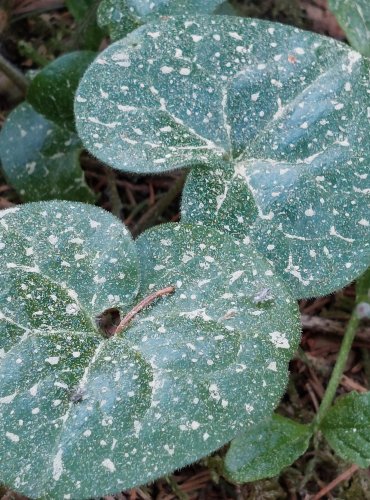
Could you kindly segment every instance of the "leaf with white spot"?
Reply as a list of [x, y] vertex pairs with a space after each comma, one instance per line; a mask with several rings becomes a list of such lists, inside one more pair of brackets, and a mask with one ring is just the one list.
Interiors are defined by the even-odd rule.
[[142, 27], [104, 51], [89, 68], [78, 89], [75, 107], [78, 131], [87, 148], [100, 159], [115, 168], [139, 172], [159, 172], [189, 166], [202, 165], [191, 172], [183, 199], [183, 221], [216, 225], [242, 238], [253, 239], [258, 248], [276, 267], [297, 297], [310, 297], [331, 292], [357, 277], [370, 263], [369, 229], [370, 225], [370, 157], [368, 142], [370, 103], [369, 62], [356, 52], [333, 40], [290, 27], [257, 20], [216, 16], [212, 19], [201, 16], [188, 19], [174, 18]]
[[[358, 147], [360, 162], [355, 165], [356, 159], [351, 151], [341, 152], [333, 149], [326, 157], [309, 166], [295, 165], [282, 162], [247, 161], [240, 165], [226, 169], [216, 169], [205, 174], [203, 169], [194, 169], [189, 176], [182, 199], [182, 221], [205, 225], [215, 225], [246, 241], [252, 241], [259, 251], [274, 264], [277, 271], [286, 282], [294, 296], [301, 298], [328, 294], [352, 281], [370, 265], [370, 207], [368, 200], [370, 189], [370, 156], [364, 149]], [[348, 164], [348, 169], [340, 169], [341, 164]], [[357, 127], [353, 121], [353, 132]]]
[[[284, 391], [288, 373], [287, 367], [301, 335], [296, 305], [267, 262], [250, 247], [217, 230], [178, 225], [168, 225], [151, 230], [140, 237], [135, 246], [118, 220], [101, 209], [72, 203], [52, 202], [26, 205], [0, 213], [0, 267], [3, 285], [0, 301], [0, 450], [0, 476], [5, 483], [29, 496], [63, 498], [67, 495], [82, 498], [98, 497], [153, 480], [214, 451], [232, 438], [247, 425], [255, 424], [272, 412]], [[108, 338], [101, 334], [102, 318], [115, 311], [125, 315], [117, 332], [116, 325]]]
[[370, 57], [370, 4], [369, 0], [329, 0], [329, 8], [335, 15], [341, 27], [345, 32], [350, 44], [357, 50], [365, 56]]
[[340, 457], [363, 468], [370, 467], [370, 393], [360, 394], [353, 392], [349, 394], [339, 398], [333, 407], [329, 409], [320, 426], [320, 429], [331, 446]]
[[74, 119], [73, 105], [75, 93], [79, 82], [82, 76], [88, 67], [96, 57], [96, 53], [92, 51], [75, 51], [63, 55], [50, 63], [37, 73], [37, 74], [32, 80], [27, 93], [27, 100], [34, 108], [38, 112], [61, 127], [65, 127], [73, 131], [75, 130]]
[[95, 196], [86, 184], [79, 160], [82, 149], [81, 144], [77, 136], [47, 120], [39, 114], [27, 103], [23, 103], [10, 113], [0, 132], [0, 159], [2, 168], [7, 180], [17, 191], [23, 201], [38, 201], [58, 198], [59, 199], [94, 202]]
[[232, 441], [224, 462], [226, 477], [238, 483], [251, 482], [266, 478], [274, 477], [300, 457], [307, 449], [312, 433], [312, 426], [300, 424], [290, 419], [275, 414], [271, 419], [262, 422], [252, 427]]
[[[92, 153], [115, 169], [139, 172], [159, 172], [201, 164], [213, 170], [243, 172], [243, 165], [259, 163], [258, 173], [272, 168], [277, 178], [270, 179], [279, 187], [280, 171], [288, 171], [289, 185], [307, 171], [319, 170], [316, 181], [323, 196], [327, 187], [321, 178], [322, 164], [345, 165], [352, 170], [362, 166], [368, 122], [367, 116], [369, 63], [358, 54], [336, 41], [287, 26], [229, 16], [198, 16], [187, 18], [180, 16], [142, 26], [124, 39], [113, 44], [100, 54], [84, 75], [77, 92], [75, 103], [76, 124], [82, 141]], [[264, 191], [258, 195], [259, 213], [266, 215], [263, 205]], [[254, 190], [255, 179], [249, 167], [245, 176]]]
[[[359, 55], [334, 41], [281, 26], [267, 27], [268, 38], [250, 50], [244, 68], [227, 81], [227, 114], [230, 125], [233, 160], [226, 163], [221, 161], [206, 173], [203, 167], [192, 170], [185, 188], [182, 207], [183, 221], [204, 224], [214, 224], [242, 238], [250, 239], [265, 256], [271, 261], [297, 297], [309, 297], [327, 294], [343, 286], [354, 279], [370, 265], [369, 229], [370, 225], [370, 156], [367, 144], [370, 105], [369, 63]], [[265, 24], [256, 23], [260, 30]]]
[[100, 4], [98, 12], [98, 24], [103, 28], [108, 30], [112, 40], [117, 40], [124, 37], [133, 30], [141, 25], [152, 21], [162, 16], [169, 16], [185, 14], [187, 15], [198, 14], [208, 14], [217, 13], [230, 15], [235, 12], [231, 5], [222, 0], [189, 0], [104, 0]]

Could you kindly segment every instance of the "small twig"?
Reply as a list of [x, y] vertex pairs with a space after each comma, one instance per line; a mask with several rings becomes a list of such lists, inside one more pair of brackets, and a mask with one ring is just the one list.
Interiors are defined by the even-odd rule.
[[124, 189], [130, 205], [134, 207], [137, 206], [138, 203], [137, 202], [133, 192], [127, 185], [124, 185]]
[[136, 236], [149, 227], [154, 224], [157, 219], [168, 207], [176, 198], [181, 192], [185, 183], [186, 178], [186, 174], [184, 172], [174, 183], [165, 195], [160, 199], [150, 208], [145, 213], [140, 219], [136, 225], [132, 232]]
[[116, 217], [121, 218], [121, 214], [123, 206], [118, 190], [116, 182], [116, 175], [113, 169], [106, 167], [105, 170], [106, 174], [108, 191], [111, 204], [112, 212]]
[[[318, 316], [314, 316], [302, 314], [301, 319], [302, 326], [304, 330], [309, 330], [316, 333], [322, 333], [328, 336], [328, 334], [343, 337], [345, 330], [345, 326], [342, 322]], [[356, 334], [356, 339], [369, 345], [370, 331], [369, 327], [360, 326]]]
[[319, 410], [319, 404], [313, 389], [312, 388], [310, 384], [311, 383], [307, 383], [306, 382], [305, 387], [309, 395], [316, 412]]
[[172, 294], [175, 290], [175, 286], [170, 286], [163, 289], [157, 291], [151, 294], [145, 298], [126, 315], [121, 321], [114, 333], [116, 335], [122, 332], [128, 325], [136, 315], [153, 302], [158, 298], [167, 295]]
[[310, 366], [309, 365], [308, 369], [311, 378], [310, 383], [311, 386], [314, 391], [319, 399], [322, 400], [324, 396], [325, 390], [321, 382], [321, 381], [316, 374], [316, 372], [314, 368]]
[[134, 206], [127, 218], [124, 221], [125, 225], [128, 226], [132, 223], [136, 216], [146, 207], [148, 203], [147, 199], [144, 199], [144, 200]]
[[349, 377], [343, 374], [340, 383], [342, 386], [348, 390], [354, 390], [360, 393], [367, 393], [369, 389], [367, 389], [360, 384]]
[[168, 484], [179, 500], [189, 500], [189, 496], [181, 489], [176, 481], [173, 477], [169, 476], [168, 475], [165, 479]]
[[29, 83], [27, 79], [23, 73], [0, 54], [0, 70], [22, 91], [24, 95], [26, 94], [28, 89]]
[[[37, 1], [30, 2], [17, 2], [21, 5], [15, 7], [12, 14], [18, 15], [23, 14], [27, 15], [32, 13], [34, 15], [49, 11], [58, 9], [65, 8], [64, 1], [62, 0], [41, 0]], [[19, 20], [19, 17], [16, 19]]]
[[151, 500], [152, 498], [152, 496], [144, 490], [143, 486], [142, 488], [135, 488], [136, 491], [140, 496], [143, 500]]
[[324, 307], [326, 305], [332, 301], [332, 296], [326, 296], [328, 297], [323, 297], [316, 299], [313, 303], [309, 304], [308, 303], [308, 299], [305, 305], [302, 300], [301, 306], [301, 310], [302, 314], [311, 315], [312, 315], [321, 311]]
[[241, 486], [239, 485], [235, 485], [235, 492], [236, 500], [244, 500], [245, 497], [244, 496], [242, 492]]
[[352, 465], [352, 466], [341, 474], [335, 479], [322, 489], [318, 494], [314, 496], [312, 500], [319, 500], [329, 493], [330, 492], [339, 484], [343, 481], [350, 479], [355, 472], [360, 468], [356, 465]]

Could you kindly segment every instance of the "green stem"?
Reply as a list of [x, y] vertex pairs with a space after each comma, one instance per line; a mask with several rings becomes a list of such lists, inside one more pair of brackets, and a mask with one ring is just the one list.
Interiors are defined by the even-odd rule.
[[29, 84], [27, 79], [21, 71], [8, 61], [0, 54], [0, 70], [26, 95]]
[[356, 306], [355, 306], [345, 332], [341, 346], [334, 369], [333, 370], [330, 380], [319, 409], [315, 419], [315, 427], [317, 428], [325, 416], [332, 404], [336, 394], [337, 389], [344, 371], [348, 356], [350, 352], [360, 321], [360, 319], [357, 314]]

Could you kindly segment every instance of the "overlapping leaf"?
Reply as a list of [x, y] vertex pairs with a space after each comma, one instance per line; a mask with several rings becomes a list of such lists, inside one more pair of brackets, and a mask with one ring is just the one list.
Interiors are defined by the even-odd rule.
[[[0, 300], [0, 408], [0, 476], [5, 483], [30, 496], [60, 498], [70, 495], [77, 499], [100, 496], [146, 482], [206, 455], [229, 440], [248, 423], [257, 423], [272, 411], [285, 387], [288, 361], [297, 345], [300, 329], [295, 304], [268, 264], [249, 247], [214, 229], [205, 231], [190, 226], [170, 225], [151, 230], [139, 239], [137, 244], [142, 278], [138, 294], [138, 264], [134, 245], [119, 221], [98, 208], [64, 202], [29, 204], [0, 213], [0, 264], [3, 283]], [[123, 332], [110, 338], [103, 338], [95, 322], [102, 312], [116, 308], [124, 315], [150, 294], [170, 285], [175, 288], [174, 293], [162, 296], [141, 311]]]
[[306, 451], [312, 432], [311, 426], [303, 425], [276, 414], [272, 418], [252, 427], [233, 440], [225, 458], [225, 472], [228, 478], [239, 483], [250, 482], [278, 475], [284, 468], [290, 465]]
[[97, 53], [90, 51], [75, 51], [64, 55], [58, 58], [39, 71], [32, 81], [28, 90], [27, 97], [28, 102], [31, 103], [35, 110], [43, 115], [48, 119], [56, 123], [63, 128], [65, 127], [74, 130], [74, 120], [73, 105], [75, 93], [79, 82], [83, 74], [95, 57]]
[[95, 197], [86, 184], [79, 160], [82, 148], [80, 141], [76, 135], [55, 125], [33, 110], [29, 104], [23, 103], [16, 108], [8, 117], [0, 133], [0, 157], [2, 169], [8, 181], [17, 191], [24, 201], [38, 201], [58, 198], [59, 199], [93, 202]]
[[365, 56], [370, 57], [370, 4], [368, 0], [329, 0], [329, 7], [335, 15], [340, 25], [345, 32], [348, 39], [352, 46]]
[[200, 2], [195, 0], [103, 0], [99, 6], [98, 17], [98, 23], [103, 28], [107, 28], [113, 41], [124, 37], [136, 28], [161, 16], [169, 16], [185, 14], [189, 15], [194, 14], [211, 14], [217, 12], [217, 8], [221, 7], [221, 13], [225, 13], [229, 14], [233, 12], [232, 6], [223, 0], [204, 0]]
[[337, 454], [344, 459], [365, 468], [370, 466], [370, 393], [360, 394], [353, 392], [340, 398], [337, 402], [328, 412], [321, 424], [321, 430], [328, 441]]
[[355, 278], [370, 264], [369, 234], [370, 218], [368, 199], [370, 187], [368, 134], [369, 122], [367, 109], [370, 105], [369, 62], [354, 51], [335, 41], [290, 27], [260, 21], [228, 17], [176, 18], [145, 26], [110, 47], [90, 66], [79, 87], [75, 108], [78, 130], [87, 148], [112, 167], [139, 172], [160, 172], [186, 166], [202, 165], [190, 177], [183, 201], [184, 221], [214, 223], [242, 237], [253, 238], [259, 250], [274, 263], [297, 297], [306, 297], [329, 293]]

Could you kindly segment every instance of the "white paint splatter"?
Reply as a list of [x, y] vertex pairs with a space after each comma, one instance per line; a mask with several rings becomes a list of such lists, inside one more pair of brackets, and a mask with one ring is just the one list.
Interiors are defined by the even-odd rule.
[[101, 465], [110, 472], [112, 473], [116, 471], [116, 468], [113, 462], [108, 458], [102, 461]]
[[6, 432], [6, 434], [5, 434], [8, 439], [15, 443], [18, 443], [20, 439], [19, 436], [15, 434], [10, 432]]
[[53, 478], [56, 482], [57, 481], [59, 480], [63, 472], [63, 461], [62, 463], [63, 450], [59, 449], [53, 460]]
[[289, 349], [290, 345], [287, 338], [286, 337], [285, 333], [283, 333], [278, 331], [274, 331], [274, 332], [269, 333], [270, 339], [273, 344], [278, 348]]

